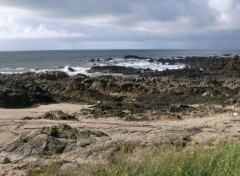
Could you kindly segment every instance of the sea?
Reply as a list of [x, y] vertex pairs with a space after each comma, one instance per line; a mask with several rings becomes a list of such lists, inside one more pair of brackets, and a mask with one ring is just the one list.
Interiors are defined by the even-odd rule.
[[[167, 69], [177, 69], [185, 67], [185, 65], [178, 64], [174, 65], [162, 64], [158, 62], [149, 62], [149, 58], [157, 59], [160, 58], [166, 58], [171, 59], [184, 58], [188, 56], [225, 56], [233, 53], [240, 54], [240, 50], [170, 50], [160, 49], [156, 50], [60, 50], [38, 51], [0, 51], [0, 74], [8, 74], [30, 72], [35, 72], [60, 71], [66, 72], [69, 75], [84, 74], [92, 76], [87, 72], [91, 67], [96, 66], [112, 66], [110, 65], [122, 66], [138, 68], [142, 68], [144, 69], [148, 68], [161, 71]], [[146, 57], [147, 58], [142, 60], [134, 59], [123, 59], [127, 55], [134, 55], [142, 57]]]

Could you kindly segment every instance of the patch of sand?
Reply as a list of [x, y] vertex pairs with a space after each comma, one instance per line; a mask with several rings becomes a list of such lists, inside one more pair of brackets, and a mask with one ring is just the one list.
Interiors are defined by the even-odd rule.
[[[159, 142], [165, 137], [177, 137], [181, 134], [189, 134], [191, 138], [191, 141], [197, 144], [210, 146], [215, 144], [233, 139], [240, 135], [240, 116], [237, 112], [231, 113], [214, 114], [204, 118], [186, 119], [179, 121], [158, 120], [154, 121], [131, 122], [116, 118], [110, 118], [88, 119], [82, 116], [78, 116], [79, 121], [60, 121], [40, 119], [40, 120], [35, 119], [31, 120], [20, 120], [17, 118], [26, 116], [33, 117], [39, 116], [51, 110], [60, 110], [66, 113], [74, 113], [78, 112], [83, 108], [90, 107], [87, 105], [83, 105], [67, 104], [60, 104], [44, 105], [23, 109], [4, 109], [0, 108], [0, 148], [12, 140], [24, 133], [30, 132], [34, 129], [38, 129], [44, 126], [51, 126], [65, 123], [73, 127], [77, 127], [83, 129], [91, 129], [103, 131], [109, 135], [112, 139], [116, 140], [150, 142]], [[11, 164], [8, 169], [3, 169], [8, 166], [0, 164], [0, 168], [9, 172], [12, 168]], [[10, 172], [6, 175], [10, 175], [14, 172]]]
[[80, 105], [64, 103], [59, 103], [61, 104], [40, 105], [36, 105], [32, 107], [28, 108], [20, 109], [8, 109], [0, 108], [0, 120], [7, 119], [7, 120], [12, 119], [17, 119], [17, 118], [26, 116], [31, 117], [36, 117], [41, 115], [45, 113], [46, 112], [54, 110], [59, 110], [63, 111], [67, 113], [79, 112], [82, 108], [86, 108], [90, 106], [88, 105]]

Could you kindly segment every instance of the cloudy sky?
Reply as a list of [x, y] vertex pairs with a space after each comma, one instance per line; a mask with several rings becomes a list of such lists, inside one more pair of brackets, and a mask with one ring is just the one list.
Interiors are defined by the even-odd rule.
[[240, 49], [240, 0], [0, 0], [0, 50], [34, 50], [57, 49], [162, 49], [170, 48], [179, 49], [189, 48], [204, 49]]

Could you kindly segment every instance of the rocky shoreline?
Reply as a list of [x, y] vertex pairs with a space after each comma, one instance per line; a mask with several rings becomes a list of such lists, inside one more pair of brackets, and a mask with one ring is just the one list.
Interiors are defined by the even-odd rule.
[[[181, 63], [186, 65], [184, 69], [159, 71], [147, 69], [138, 69], [129, 67], [109, 66], [102, 66], [94, 67], [88, 72], [98, 72], [107, 73], [110, 75], [95, 77], [91, 77], [79, 74], [74, 76], [69, 76], [63, 72], [31, 73], [4, 75], [0, 75], [0, 107], [9, 108], [17, 108], [28, 107], [34, 104], [42, 104], [68, 102], [80, 102], [93, 104], [94, 110], [90, 113], [97, 116], [117, 116], [121, 117], [131, 114], [142, 115], [152, 110], [156, 114], [175, 114], [182, 111], [187, 112], [196, 110], [192, 105], [219, 105], [223, 107], [227, 105], [234, 105], [239, 101], [240, 97], [239, 91], [240, 89], [240, 63], [238, 55], [233, 55], [226, 58], [218, 58], [214, 57], [202, 58], [192, 57], [194, 58], [179, 59], [171, 60], [172, 64]], [[137, 75], [134, 77], [110, 76], [111, 73], [120, 73], [128, 75]]]
[[[239, 116], [240, 98], [240, 58], [236, 55], [232, 55], [227, 57], [191, 57], [175, 59], [160, 59], [156, 60], [149, 58], [134, 56], [126, 56], [125, 59], [131, 58], [140, 59], [147, 59], [151, 62], [159, 62], [163, 64], [183, 64], [186, 66], [182, 69], [159, 71], [148, 69], [138, 69], [129, 67], [111, 66], [96, 66], [88, 71], [92, 73], [99, 72], [110, 75], [96, 77], [91, 77], [81, 74], [70, 76], [63, 72], [31, 73], [4, 75], [0, 75], [0, 107], [5, 108], [23, 108], [38, 104], [64, 103], [87, 104], [92, 106], [83, 109], [70, 115], [60, 111], [54, 111], [35, 118], [31, 117], [24, 117], [17, 119], [16, 123], [38, 122], [42, 120], [59, 121], [60, 124], [40, 127], [36, 130], [23, 133], [15, 140], [1, 148], [0, 145], [0, 157], [2, 164], [14, 164], [24, 163], [23, 169], [27, 167], [29, 161], [34, 161], [39, 159], [36, 155], [47, 158], [51, 161], [55, 158], [60, 161], [65, 162], [62, 158], [67, 158], [68, 165], [63, 163], [63, 168], [74, 167], [85, 162], [94, 153], [96, 158], [101, 158], [101, 161], [109, 161], [121, 148], [120, 143], [131, 145], [133, 149], [137, 146], [144, 146], [143, 139], [139, 136], [135, 141], [115, 139], [109, 130], [99, 130], [74, 127], [74, 124], [80, 124], [81, 119], [94, 120], [94, 122], [98, 122], [108, 119], [117, 118], [122, 123], [148, 123], [166, 121], [173, 121], [179, 123], [185, 119], [197, 119], [210, 116], [210, 114], [219, 115], [228, 113], [234, 116]], [[185, 146], [192, 140], [192, 136], [201, 132], [201, 128], [181, 129], [174, 131], [174, 126], [170, 132], [166, 132], [161, 135], [151, 132], [151, 137], [143, 135], [145, 139], [149, 139], [155, 144], [167, 143], [171, 145], [177, 145]], [[113, 73], [122, 74], [127, 76], [117, 76], [111, 75]], [[161, 132], [159, 128], [154, 131]], [[122, 128], [120, 133], [124, 135]], [[117, 128], [114, 135], [117, 135]], [[72, 159], [74, 162], [69, 165]], [[234, 132], [234, 136], [238, 136]]]

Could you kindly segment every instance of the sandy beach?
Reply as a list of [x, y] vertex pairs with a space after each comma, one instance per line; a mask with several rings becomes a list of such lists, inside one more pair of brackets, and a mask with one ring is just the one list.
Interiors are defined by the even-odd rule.
[[[197, 145], [195, 144], [210, 146], [231, 140], [239, 136], [240, 120], [239, 114], [235, 113], [226, 113], [195, 119], [187, 119], [179, 121], [171, 120], [150, 121], [136, 122], [129, 122], [115, 117], [95, 119], [88, 119], [83, 116], [78, 116], [79, 121], [61, 121], [38, 119], [34, 120], [19, 120], [19, 117], [29, 116], [30, 117], [37, 117], [49, 111], [60, 110], [69, 114], [78, 113], [81, 109], [90, 107], [87, 105], [81, 105], [69, 104], [63, 103], [65, 104], [59, 104], [43, 105], [25, 109], [0, 109], [0, 124], [1, 128], [0, 139], [0, 148], [15, 139], [24, 134], [29, 133], [33, 130], [40, 129], [46, 126], [55, 126], [61, 124], [67, 124], [74, 128], [85, 129], [89, 129], [101, 131], [111, 136], [111, 141], [118, 141], [146, 143], [161, 142], [165, 138], [173, 139], [182, 136], [189, 136], [191, 140], [189, 145]], [[0, 164], [1, 175], [19, 175], [23, 171], [16, 169], [22, 165], [20, 164], [12, 164], [4, 165]], [[67, 156], [64, 160], [68, 160]]]
[[59, 104], [41, 105], [33, 105], [32, 107], [26, 108], [16, 109], [12, 109], [0, 108], [0, 119], [3, 120], [15, 120], [20, 117], [27, 117], [25, 116], [32, 117], [36, 117], [41, 115], [49, 111], [60, 110], [61, 110], [67, 113], [79, 112], [82, 108], [86, 108], [90, 106], [86, 105], [79, 105], [64, 103], [59, 103]]

